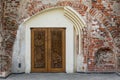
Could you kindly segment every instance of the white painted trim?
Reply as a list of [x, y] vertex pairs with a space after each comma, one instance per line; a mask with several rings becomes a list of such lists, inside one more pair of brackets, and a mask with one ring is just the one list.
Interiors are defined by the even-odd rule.
[[[73, 51], [74, 47], [73, 43], [74, 45], [73, 41], [74, 43], [73, 38], [73, 34], [70, 33], [73, 33], [73, 31], [70, 31], [74, 29], [66, 28], [66, 72], [69, 73], [73, 73], [74, 71], [74, 52]], [[26, 27], [26, 45], [25, 43], [26, 47], [27, 51], [26, 49], [25, 62], [26, 60], [25, 64], [26, 66], [25, 73], [30, 73], [31, 71], [31, 45], [30, 47], [31, 43], [31, 37], [30, 28], [35, 28], [33, 27]], [[72, 52], [70, 54], [69, 51], [71, 49]], [[69, 34], [71, 34], [71, 35], [70, 37]], [[39, 28], [41, 28], [40, 26]], [[71, 42], [71, 46], [70, 44]], [[70, 48], [68, 48], [69, 46]]]

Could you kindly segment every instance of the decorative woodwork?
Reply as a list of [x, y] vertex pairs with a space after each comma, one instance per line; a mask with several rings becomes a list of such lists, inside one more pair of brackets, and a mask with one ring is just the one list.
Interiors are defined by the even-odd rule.
[[38, 72], [36, 71], [46, 72], [47, 70], [47, 48], [46, 50], [47, 44], [47, 40], [46, 42], [47, 37], [47, 33], [46, 29], [32, 29], [32, 72]]
[[31, 31], [32, 33], [31, 32], [32, 36], [32, 72], [64, 72], [65, 70], [65, 28], [41, 28], [37, 29], [32, 29]]

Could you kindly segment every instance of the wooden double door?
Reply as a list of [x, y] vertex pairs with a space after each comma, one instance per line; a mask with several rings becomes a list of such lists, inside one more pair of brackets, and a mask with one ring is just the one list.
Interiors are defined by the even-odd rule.
[[32, 28], [31, 31], [31, 38], [32, 42], [31, 40], [32, 48], [31, 48], [32, 50], [32, 58], [31, 56], [32, 60], [31, 67], [31, 72], [65, 72], [65, 28]]

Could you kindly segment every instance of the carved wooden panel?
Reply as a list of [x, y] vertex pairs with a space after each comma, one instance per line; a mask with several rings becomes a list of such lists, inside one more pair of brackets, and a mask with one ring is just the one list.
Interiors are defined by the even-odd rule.
[[49, 36], [49, 48], [50, 50], [49, 49], [50, 52], [49, 54], [50, 58], [49, 62], [50, 60], [50, 66], [49, 67], [51, 72], [58, 72], [56, 71], [61, 72], [63, 72], [65, 69], [65, 29], [59, 29], [55, 28], [57, 29], [54, 28], [52, 29], [50, 29], [49, 32], [50, 33]]
[[46, 29], [32, 29], [32, 70], [33, 72], [36, 71], [34, 72], [39, 71], [46, 72], [47, 70], [47, 48], [46, 50], [47, 46], [47, 40], [46, 42], [47, 37], [47, 33]]
[[65, 29], [53, 28], [42, 28], [38, 29], [32, 29], [31, 33], [32, 31], [32, 72], [64, 72], [65, 70]]

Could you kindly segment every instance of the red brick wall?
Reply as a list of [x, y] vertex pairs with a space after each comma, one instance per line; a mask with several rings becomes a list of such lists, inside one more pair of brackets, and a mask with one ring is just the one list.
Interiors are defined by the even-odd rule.
[[[0, 0], [1, 1], [4, 3], [4, 10], [2, 26], [5, 32], [4, 37], [4, 38], [8, 37], [4, 45], [5, 45], [5, 54], [9, 55], [11, 56], [13, 44], [15, 39], [16, 33], [16, 31], [20, 23], [24, 21], [24, 19], [25, 19], [39, 12], [44, 9], [57, 6], [70, 6], [78, 12], [83, 18], [87, 24], [87, 28], [83, 29], [84, 33], [83, 43], [84, 53], [83, 53], [85, 58], [84, 62], [88, 64], [88, 71], [111, 71], [120, 70], [120, 9], [119, 11], [120, 5], [120, 1], [118, 0], [60, 0], [57, 2], [51, 3], [53, 2], [46, 3], [39, 0]], [[109, 64], [102, 65], [102, 67], [98, 67], [99, 65], [98, 63], [96, 66], [96, 57], [95, 55], [99, 54], [99, 50], [103, 49], [104, 52], [106, 48], [107, 48], [111, 49], [107, 52], [111, 51], [110, 55], [108, 54], [106, 54], [108, 61], [111, 61], [108, 59], [112, 59], [108, 57], [115, 55], [111, 58], [115, 61], [109, 63], [113, 66], [109, 66]], [[104, 63], [104, 60], [100, 60], [103, 61]]]

